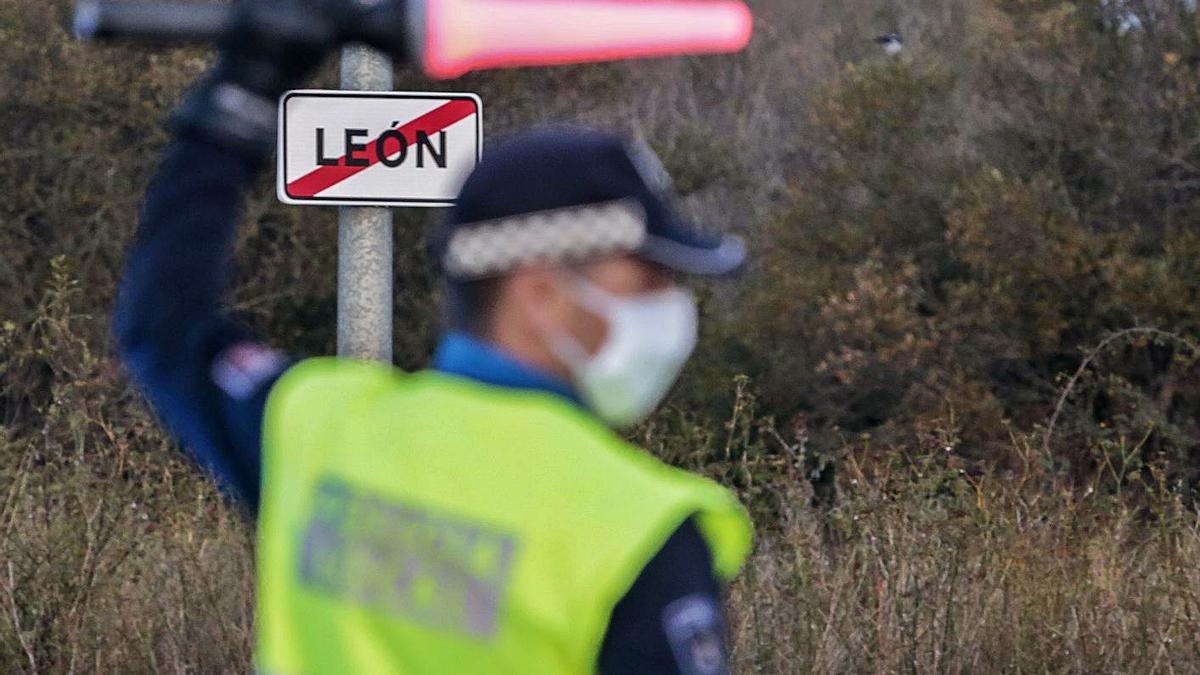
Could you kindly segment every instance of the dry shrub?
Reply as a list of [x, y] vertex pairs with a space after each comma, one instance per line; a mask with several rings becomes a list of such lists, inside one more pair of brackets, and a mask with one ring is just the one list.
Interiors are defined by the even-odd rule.
[[91, 318], [78, 310], [80, 288], [65, 257], [52, 260], [50, 277], [31, 325], [4, 325], [0, 366], [7, 392], [28, 378], [45, 382], [48, 389], [24, 401], [23, 422], [38, 421], [35, 430], [17, 424], [0, 427], [4, 462], [0, 467], [3, 500], [0, 504], [0, 608], [4, 617], [0, 656], [7, 672], [243, 672], [250, 646], [252, 560], [247, 526], [167, 443], [155, 424], [132, 399], [110, 361], [97, 356], [77, 331]]
[[[1193, 562], [1200, 551], [1200, 525], [1159, 462], [1119, 477], [1126, 493], [1105, 491], [1099, 476], [1085, 489], [1078, 488], [1037, 434], [1013, 433], [1009, 442], [1017, 461], [1011, 469], [977, 473], [957, 454], [961, 421], [950, 418], [931, 423], [913, 444], [881, 448], [867, 435], [846, 439], [834, 458], [840, 468], [833, 507], [823, 498], [805, 428], [780, 429], [773, 419], [756, 416], [757, 402], [748, 381], [739, 380], [735, 408], [721, 433], [688, 424], [682, 411], [643, 430], [642, 441], [682, 463], [737, 487], [761, 524], [755, 554], [731, 590], [731, 632], [739, 672], [798, 673], [955, 673], [1010, 672], [1117, 673], [1192, 672], [1200, 666], [1200, 571]], [[1138, 492], [1137, 506], [1130, 506], [1128, 491]]]
[[[923, 35], [956, 35], [956, 42], [921, 41], [897, 59], [859, 58], [828, 79], [802, 133], [811, 153], [812, 168], [790, 180], [786, 211], [765, 221], [758, 240], [764, 253], [754, 284], [748, 284], [713, 353], [736, 362], [762, 384], [765, 404], [780, 418], [804, 417], [817, 447], [833, 452], [845, 432], [870, 434], [887, 444], [918, 442], [923, 429], [952, 414], [962, 430], [957, 452], [980, 470], [1014, 463], [1009, 430], [1032, 434], [1049, 419], [1062, 376], [1078, 367], [1087, 349], [1124, 328], [1152, 328], [1187, 339], [1197, 334], [1196, 289], [1197, 147], [1200, 48], [1196, 14], [1181, 3], [1142, 4], [995, 2], [972, 7], [959, 35], [934, 11]], [[1200, 435], [1200, 377], [1180, 342], [1131, 341], [1109, 351], [1066, 413], [1071, 432], [1056, 439], [1053, 459], [1087, 483], [1101, 438], [1128, 438], [1142, 456], [1165, 461], [1186, 492], [1193, 489]], [[1142, 28], [1119, 28], [1125, 11], [1136, 11]]]
[[[1073, 499], [1068, 490], [1037, 495], [1020, 493], [998, 477], [960, 478], [946, 487], [952, 494], [937, 496], [912, 491], [908, 475], [851, 479], [853, 495], [832, 515], [800, 506], [779, 530], [765, 533], [745, 575], [733, 586], [733, 635], [740, 667], [746, 672], [798, 673], [815, 672], [941, 673], [1016, 672], [1110, 673], [1191, 672], [1197, 668], [1198, 602], [1195, 557], [1200, 551], [1194, 512], [1170, 504], [1154, 523], [1099, 498]], [[800, 490], [794, 503], [804, 504]]]

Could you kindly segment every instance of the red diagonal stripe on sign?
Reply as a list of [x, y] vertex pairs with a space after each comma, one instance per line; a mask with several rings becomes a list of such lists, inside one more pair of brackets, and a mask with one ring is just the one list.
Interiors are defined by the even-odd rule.
[[[339, 158], [336, 166], [322, 166], [287, 184], [287, 194], [294, 198], [312, 197], [379, 163], [375, 140], [369, 143], [363, 152], [368, 163], [366, 166], [345, 166], [346, 156]], [[396, 128], [410, 145], [415, 144], [417, 132], [422, 132], [432, 135], [476, 113], [475, 103], [468, 99], [455, 99], [403, 125]]]

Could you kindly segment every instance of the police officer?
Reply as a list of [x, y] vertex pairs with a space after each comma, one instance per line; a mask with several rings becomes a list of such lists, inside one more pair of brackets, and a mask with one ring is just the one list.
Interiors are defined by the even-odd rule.
[[751, 524], [733, 496], [712, 482], [662, 464], [611, 431], [644, 420], [672, 384], [697, 340], [697, 306], [676, 275], [720, 275], [738, 268], [745, 254], [739, 240], [705, 234], [681, 219], [668, 202], [668, 178], [652, 154], [606, 134], [568, 129], [540, 130], [520, 136], [484, 156], [430, 247], [447, 283], [447, 330], [429, 371], [407, 375], [384, 365], [329, 358], [294, 362], [248, 335], [220, 306], [243, 195], [268, 162], [276, 96], [299, 83], [335, 41], [316, 19], [305, 25], [246, 8], [214, 71], [201, 81], [172, 120], [175, 137], [150, 188], [119, 296], [115, 327], [121, 357], [165, 422], [203, 466], [258, 516], [258, 670], [268, 673], [727, 673], [719, 584], [735, 574], [750, 549]]

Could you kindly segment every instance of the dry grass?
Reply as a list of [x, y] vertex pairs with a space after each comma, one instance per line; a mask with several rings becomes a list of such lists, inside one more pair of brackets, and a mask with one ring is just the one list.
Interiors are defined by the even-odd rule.
[[[756, 515], [759, 533], [755, 554], [730, 591], [731, 628], [738, 673], [1187, 673], [1200, 671], [1200, 520], [1160, 464], [1131, 468], [1100, 458], [1100, 469], [1082, 484], [1045, 443], [1045, 430], [1011, 432], [1009, 445], [1016, 460], [1010, 468], [978, 471], [957, 454], [962, 421], [950, 413], [907, 446], [878, 447], [868, 433], [847, 439], [833, 457], [816, 457], [804, 427], [780, 428], [773, 419], [755, 414], [759, 404], [748, 379], [738, 378], [733, 411], [722, 428], [698, 426], [686, 412], [665, 413], [644, 428], [640, 441], [664, 456], [736, 487]], [[825, 484], [828, 461], [839, 468], [833, 485]], [[1127, 446], [1126, 458], [1140, 449]]]
[[[731, 632], [739, 673], [964, 673], [1043, 672], [1183, 673], [1200, 671], [1200, 535], [1195, 512], [1185, 506], [1155, 468], [1124, 481], [1122, 490], [1075, 489], [1056, 473], [1038, 435], [1012, 437], [1013, 449], [1023, 464], [1008, 474], [969, 475], [947, 449], [954, 436], [953, 419], [916, 446], [882, 452], [863, 437], [845, 445], [836, 460], [842, 469], [831, 504], [814, 493], [803, 434], [788, 434], [756, 415], [748, 381], [740, 380], [736, 405], [726, 425], [678, 424], [689, 417], [670, 410], [642, 430], [648, 447], [736, 486], [757, 514], [760, 530], [756, 553], [731, 591]], [[82, 377], [59, 391], [60, 411], [49, 414], [43, 438], [5, 442], [4, 494], [0, 509], [0, 662], [6, 672], [151, 672], [206, 673], [249, 671], [252, 628], [252, 550], [248, 525], [190, 467], [170, 460], [170, 448], [143, 457], [131, 440], [157, 437], [145, 416], [123, 429], [107, 419], [104, 400], [88, 405], [98, 389], [111, 387], [101, 362], [58, 355]]]
[[832, 513], [796, 505], [780, 529], [765, 534], [745, 575], [733, 588], [734, 634], [740, 671], [775, 673], [1002, 673], [1037, 672], [1088, 673], [1185, 673], [1200, 670], [1200, 571], [1195, 562], [1200, 551], [1196, 514], [1167, 499], [1156, 514], [1134, 511], [1107, 497], [1074, 497], [1068, 490], [1026, 492], [1000, 476], [961, 481], [956, 494], [939, 497], [918, 492], [890, 477], [851, 479], [850, 497]]

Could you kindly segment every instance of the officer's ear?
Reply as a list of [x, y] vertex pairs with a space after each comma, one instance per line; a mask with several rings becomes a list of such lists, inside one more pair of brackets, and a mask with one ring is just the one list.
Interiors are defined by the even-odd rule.
[[571, 308], [569, 295], [566, 291], [562, 273], [554, 267], [542, 264], [534, 264], [522, 267], [512, 272], [504, 285], [503, 302], [507, 311], [520, 317], [533, 328], [542, 334], [560, 330]]

